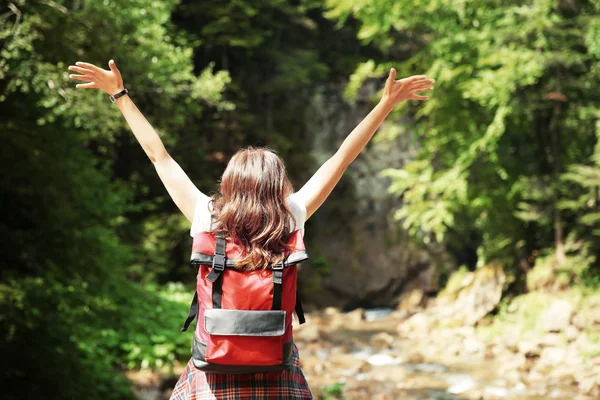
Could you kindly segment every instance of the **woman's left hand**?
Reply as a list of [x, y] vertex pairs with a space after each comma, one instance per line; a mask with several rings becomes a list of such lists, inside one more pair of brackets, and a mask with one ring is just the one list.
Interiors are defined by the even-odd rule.
[[113, 59], [108, 62], [109, 70], [105, 70], [95, 66], [95, 65], [83, 62], [76, 62], [74, 66], [72, 65], [67, 69], [80, 73], [80, 75], [72, 74], [69, 75], [70, 78], [87, 82], [83, 84], [77, 84], [76, 87], [84, 89], [89, 88], [98, 88], [110, 95], [116, 94], [124, 89], [123, 81], [119, 70], [118, 69]]
[[398, 80], [395, 79], [396, 75], [396, 70], [392, 67], [386, 82], [382, 98], [382, 102], [394, 106], [399, 103], [406, 100], [428, 100], [430, 97], [417, 94], [418, 93], [429, 91], [433, 89], [433, 84], [436, 80], [428, 78], [426, 75], [417, 75]]

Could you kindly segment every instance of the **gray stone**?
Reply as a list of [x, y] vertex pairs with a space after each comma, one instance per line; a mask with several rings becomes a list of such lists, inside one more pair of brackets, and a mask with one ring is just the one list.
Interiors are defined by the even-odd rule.
[[[315, 217], [311, 219], [311, 230], [306, 234], [307, 248], [310, 254], [320, 255], [307, 261], [307, 266], [318, 260], [317, 268], [303, 268], [300, 272], [300, 282], [307, 282], [303, 288], [306, 298], [316, 305], [334, 305], [342, 308], [360, 306], [376, 307], [393, 305], [399, 293], [413, 281], [418, 282], [416, 286], [426, 291], [438, 291], [438, 264], [453, 269], [451, 260], [440, 244], [428, 244], [423, 247], [413, 244], [399, 222], [394, 217], [396, 212], [402, 205], [396, 194], [389, 193], [390, 178], [379, 174], [385, 168], [400, 168], [412, 159], [415, 153], [410, 135], [398, 135], [395, 139], [387, 141], [373, 140], [354, 162], [350, 165], [341, 182]], [[343, 86], [331, 85], [315, 95], [311, 111], [306, 119], [306, 131], [311, 134], [310, 157], [316, 161], [312, 168], [316, 168], [331, 157], [346, 137], [373, 107], [370, 98], [382, 87], [377, 79], [363, 85], [360, 97], [356, 103], [350, 105], [342, 98]], [[409, 119], [398, 121], [400, 129], [410, 129]], [[396, 121], [387, 119], [382, 128], [393, 126]]]

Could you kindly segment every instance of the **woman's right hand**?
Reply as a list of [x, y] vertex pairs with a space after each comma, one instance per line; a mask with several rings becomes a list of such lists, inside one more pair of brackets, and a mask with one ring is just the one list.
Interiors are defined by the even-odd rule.
[[123, 81], [115, 63], [113, 59], [108, 62], [109, 70], [105, 70], [95, 66], [95, 65], [83, 62], [77, 62], [73, 65], [69, 66], [68, 69], [80, 73], [78, 74], [69, 74], [70, 78], [87, 82], [82, 84], [77, 84], [76, 87], [81, 89], [94, 88], [100, 89], [110, 95], [114, 95], [123, 90], [124, 88]]

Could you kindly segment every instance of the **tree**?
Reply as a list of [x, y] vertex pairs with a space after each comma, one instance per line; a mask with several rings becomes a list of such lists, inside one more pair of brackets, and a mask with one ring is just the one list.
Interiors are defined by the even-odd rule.
[[[597, 1], [478, 1], [466, 3], [431, 0], [417, 3], [411, 2], [328, 0], [329, 16], [342, 24], [352, 16], [360, 21], [359, 39], [377, 46], [391, 60], [366, 63], [355, 71], [353, 89], [365, 77], [382, 73], [394, 62], [401, 62], [401, 70], [407, 74], [426, 69], [427, 74], [436, 78], [436, 92], [424, 106], [414, 110], [415, 126], [400, 132], [414, 136], [419, 155], [402, 168], [385, 171], [393, 180], [391, 190], [402, 197], [403, 204], [397, 216], [418, 240], [444, 242], [460, 263], [467, 263], [471, 268], [491, 261], [500, 262], [519, 276], [529, 269], [540, 250], [553, 247], [555, 267], [568, 266], [564, 240], [570, 233], [578, 231], [577, 222], [585, 209], [560, 207], [564, 202], [573, 201], [583, 194], [581, 187], [562, 177], [576, 163], [590, 159], [597, 138], [598, 106], [600, 99], [595, 89], [600, 82], [598, 45], [600, 41], [598, 12], [600, 5]], [[392, 139], [399, 129], [394, 129], [388, 135]]]
[[[110, 1], [67, 1], [33, 2], [13, 1], [3, 13], [0, 28], [0, 121], [2, 175], [0, 181], [2, 208], [5, 212], [0, 227], [2, 247], [0, 302], [1, 349], [8, 366], [2, 369], [2, 398], [38, 397], [43, 398], [125, 398], [133, 395], [124, 377], [115, 376], [115, 369], [124, 367], [134, 350], [119, 345], [131, 335], [166, 317], [155, 312], [157, 307], [173, 307], [127, 281], [125, 268], [135, 257], [134, 248], [123, 231], [142, 230], [143, 226], [127, 219], [140, 205], [139, 198], [146, 185], [139, 176], [150, 172], [151, 164], [140, 156], [141, 149], [123, 152], [126, 132], [124, 121], [106, 97], [99, 93], [76, 90], [68, 79], [67, 66], [80, 59], [101, 64], [117, 53], [129, 90], [170, 142], [189, 127], [189, 114], [199, 115], [207, 108], [229, 107], [220, 96], [229, 80], [227, 73], [214, 71], [210, 66], [198, 74], [194, 73], [191, 48], [168, 22], [175, 2], [138, 1], [114, 4]], [[140, 311], [146, 317], [140, 325]], [[142, 207], [153, 206], [142, 202]]]

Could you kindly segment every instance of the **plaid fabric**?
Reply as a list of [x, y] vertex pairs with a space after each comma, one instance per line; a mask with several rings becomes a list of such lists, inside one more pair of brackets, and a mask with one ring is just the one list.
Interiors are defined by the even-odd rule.
[[170, 400], [273, 400], [296, 399], [302, 400], [313, 399], [306, 380], [300, 368], [298, 349], [294, 343], [293, 350], [293, 364], [289, 370], [278, 372], [231, 375], [224, 374], [206, 373], [195, 368], [191, 359], [184, 370], [171, 395]]

